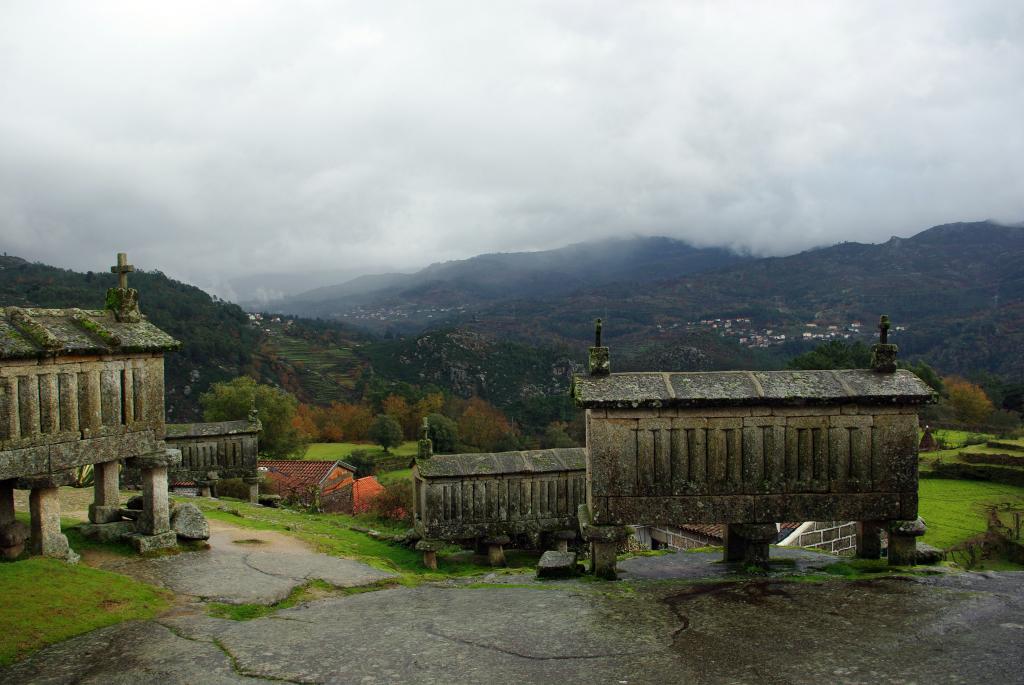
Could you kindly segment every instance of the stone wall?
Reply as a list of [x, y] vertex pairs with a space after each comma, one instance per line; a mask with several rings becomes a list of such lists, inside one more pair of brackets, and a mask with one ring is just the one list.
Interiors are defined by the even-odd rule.
[[779, 544], [785, 546], [811, 547], [834, 554], [853, 555], [856, 550], [856, 523], [851, 521], [838, 521], [820, 522], [810, 521], [803, 524]]

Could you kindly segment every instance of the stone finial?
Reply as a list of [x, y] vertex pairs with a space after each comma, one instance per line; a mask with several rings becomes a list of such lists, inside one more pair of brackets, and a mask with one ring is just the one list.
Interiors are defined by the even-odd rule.
[[428, 459], [433, 455], [432, 441], [429, 437], [429, 425], [427, 417], [424, 417], [421, 428], [421, 437], [418, 443], [418, 449], [417, 458]]
[[879, 343], [872, 347], [871, 364], [872, 370], [885, 373], [891, 373], [895, 371], [897, 366], [896, 359], [898, 348], [896, 345], [888, 343], [888, 332], [891, 327], [890, 321], [888, 315], [882, 315], [878, 326], [879, 332]]
[[134, 271], [134, 266], [127, 263], [126, 253], [118, 253], [116, 265], [111, 267], [111, 272], [118, 275], [118, 287], [107, 289], [105, 308], [114, 312], [115, 317], [119, 322], [128, 323], [136, 323], [142, 320], [138, 305], [138, 291], [127, 286], [127, 274]]
[[257, 423], [259, 419], [259, 414], [258, 410], [256, 406], [255, 397], [255, 393], [251, 399], [250, 408], [247, 415], [248, 421], [253, 424]]
[[595, 345], [589, 349], [589, 374], [592, 376], [605, 376], [610, 374], [610, 352], [609, 348], [601, 345], [602, 327], [602, 321], [599, 317], [595, 322]]

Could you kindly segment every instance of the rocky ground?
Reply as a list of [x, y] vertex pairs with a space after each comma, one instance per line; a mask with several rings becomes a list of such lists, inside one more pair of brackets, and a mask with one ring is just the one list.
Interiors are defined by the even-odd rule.
[[240, 683], [244, 682], [363, 683], [921, 683], [1024, 683], [1024, 573], [957, 573], [858, 580], [799, 577], [834, 559], [806, 552], [780, 552], [775, 576], [750, 579], [721, 564], [711, 552], [634, 558], [622, 564], [625, 580], [611, 583], [583, 580], [538, 582], [528, 575], [489, 576], [482, 582], [459, 581], [328, 596], [245, 622], [208, 616], [203, 598], [231, 602], [273, 602], [313, 577], [341, 587], [381, 582], [385, 575], [360, 563], [319, 555], [287, 536], [215, 523], [210, 550], [163, 559], [123, 561], [120, 570], [172, 588], [183, 598], [173, 611], [155, 620], [119, 624], [49, 647], [0, 673], [2, 683]]

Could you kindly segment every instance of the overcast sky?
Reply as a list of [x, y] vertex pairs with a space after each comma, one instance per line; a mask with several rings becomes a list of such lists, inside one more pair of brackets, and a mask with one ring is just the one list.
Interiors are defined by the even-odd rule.
[[0, 11], [0, 249], [77, 270], [104, 270], [121, 249], [138, 268], [156, 269], [232, 297], [227, 280], [251, 273], [415, 267], [490, 251], [533, 250], [619, 234], [664, 234], [702, 245], [727, 245], [761, 254], [780, 254], [841, 240], [878, 241], [955, 220], [1024, 221], [1024, 3], [1016, 2], [628, 2], [276, 2], [47, 2], [3, 0]]

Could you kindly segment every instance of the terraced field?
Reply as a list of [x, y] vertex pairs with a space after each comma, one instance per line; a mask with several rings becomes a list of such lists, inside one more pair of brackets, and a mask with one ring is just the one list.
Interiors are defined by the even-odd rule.
[[347, 401], [352, 399], [355, 385], [364, 365], [350, 346], [324, 346], [302, 338], [290, 336], [281, 326], [270, 326], [264, 333], [264, 339], [261, 349], [261, 356], [272, 372], [282, 380], [282, 385], [295, 394], [303, 401], [318, 404], [328, 404], [334, 401]]

